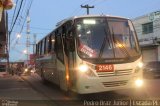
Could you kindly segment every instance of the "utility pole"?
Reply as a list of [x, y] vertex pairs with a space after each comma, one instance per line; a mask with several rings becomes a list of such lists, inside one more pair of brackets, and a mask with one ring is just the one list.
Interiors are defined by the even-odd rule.
[[28, 63], [30, 51], [29, 52], [30, 44], [30, 21], [29, 12], [28, 10], [27, 23], [27, 29], [26, 33], [27, 31], [26, 38], [26, 42], [27, 56], [27, 69], [28, 67]]
[[89, 15], [89, 10], [90, 8], [94, 8], [94, 6], [89, 6], [88, 4], [86, 5], [81, 5], [81, 8], [86, 8], [87, 10], [87, 15]]
[[35, 33], [33, 36], [34, 41], [33, 42], [33, 54], [37, 53], [36, 52], [35, 48], [36, 50], [36, 39], [37, 35]]

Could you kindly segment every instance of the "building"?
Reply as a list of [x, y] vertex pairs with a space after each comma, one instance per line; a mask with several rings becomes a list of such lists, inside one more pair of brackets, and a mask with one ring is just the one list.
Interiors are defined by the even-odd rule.
[[8, 32], [8, 17], [6, 9], [7, 10], [8, 10], [12, 8], [13, 6], [13, 1], [11, 0], [0, 0], [0, 61], [4, 59], [8, 59], [9, 55], [8, 54], [8, 43], [9, 39]]
[[138, 37], [139, 41], [142, 51], [143, 62], [156, 61], [160, 61], [160, 11], [157, 11], [150, 13], [136, 18], [132, 20], [136, 30]]
[[8, 54], [7, 53], [7, 48], [6, 50], [7, 46], [8, 32], [8, 23], [7, 12], [5, 11], [2, 12], [2, 17], [0, 23], [0, 59], [4, 59], [7, 58]]

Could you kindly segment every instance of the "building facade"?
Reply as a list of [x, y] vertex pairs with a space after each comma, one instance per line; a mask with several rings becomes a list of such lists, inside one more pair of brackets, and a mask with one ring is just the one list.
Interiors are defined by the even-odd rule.
[[7, 50], [6, 52], [7, 45], [8, 41], [7, 43], [8, 35], [8, 23], [7, 12], [5, 11], [3, 11], [2, 16], [2, 18], [0, 22], [0, 61], [2, 59], [6, 59], [7, 57]]
[[7, 59], [9, 61], [8, 47], [8, 43], [10, 36], [9, 38], [8, 31], [8, 15], [6, 10], [8, 10], [12, 8], [13, 6], [13, 0], [0, 0], [0, 61], [4, 59]]
[[142, 51], [143, 62], [156, 61], [160, 61], [160, 11], [157, 11], [150, 13], [136, 18], [132, 20], [136, 30], [138, 37], [139, 41]]

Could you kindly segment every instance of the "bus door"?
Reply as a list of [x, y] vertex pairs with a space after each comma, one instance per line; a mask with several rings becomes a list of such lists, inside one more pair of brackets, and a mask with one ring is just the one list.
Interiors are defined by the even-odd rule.
[[74, 73], [75, 71], [74, 72], [75, 60], [75, 46], [73, 32], [74, 32], [72, 27], [71, 26], [71, 22], [68, 22], [63, 28], [63, 36], [64, 50], [64, 54], [66, 69], [66, 76], [68, 89], [71, 90], [72, 88], [72, 90], [76, 87], [74, 86], [75, 84], [76, 79], [75, 76], [76, 78], [76, 73]]
[[[72, 78], [71, 71], [69, 70], [73, 69], [73, 62], [74, 58], [73, 53], [71, 49], [73, 48], [69, 47], [73, 39], [72, 40], [68, 39], [70, 38], [69, 36], [73, 33], [69, 30], [71, 29], [66, 29], [68, 28], [67, 26], [63, 26], [62, 29], [57, 31], [56, 38], [56, 46], [57, 62], [57, 70], [59, 73], [60, 88], [65, 91], [68, 91], [70, 89], [71, 85], [71, 80]], [[74, 45], [73, 43], [72, 45]]]
[[58, 76], [59, 80], [59, 84], [61, 89], [65, 91], [67, 91], [68, 87], [67, 87], [66, 72], [65, 60], [64, 55], [64, 47], [62, 37], [62, 29], [60, 28], [56, 30], [55, 35], [55, 42], [56, 40], [55, 44], [56, 58], [56, 64], [58, 74], [57, 72], [57, 74], [59, 77]]

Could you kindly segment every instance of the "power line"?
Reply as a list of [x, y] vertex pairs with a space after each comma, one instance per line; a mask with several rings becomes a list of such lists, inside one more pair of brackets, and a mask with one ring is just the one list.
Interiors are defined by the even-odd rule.
[[21, 7], [23, 7], [21, 13], [21, 17], [24, 10], [25, 5], [27, 0], [25, 0], [24, 5]]
[[[36, 34], [34, 33], [38, 34], [43, 35], [45, 34], [45, 35], [49, 33], [47, 32], [33, 32], [29, 34]], [[21, 34], [26, 34], [26, 31], [22, 31], [24, 32], [21, 32]], [[12, 31], [13, 33], [17, 33], [17, 31]], [[14, 38], [15, 38], [15, 37], [14, 36]]]
[[[22, 13], [24, 11], [24, 8], [26, 3], [26, 0], [25, 0], [25, 2], [22, 4], [22, 2], [21, 3], [22, 4], [21, 7], [23, 7], [23, 8], [21, 9], [22, 11], [21, 11], [21, 15], [22, 15]], [[20, 32], [22, 32], [22, 31], [26, 18], [23, 23], [22, 28]], [[16, 25], [16, 22], [15, 22], [14, 27]], [[30, 7], [31, 2], [28, 7]], [[12, 33], [13, 32], [13, 28], [12, 31], [10, 31]], [[13, 39], [11, 40], [12, 43]], [[17, 20], [18, 20], [18, 17], [17, 17]], [[32, 2], [32, 1], [31, 1]], [[23, 6], [22, 5], [23, 5]], [[28, 10], [28, 9], [27, 9]], [[20, 13], [19, 13], [20, 14]], [[22, 17], [22, 16], [21, 16]]]
[[18, 17], [22, 6], [23, 0], [22, 0], [20, 6], [19, 10], [18, 11], [16, 18], [9, 32], [9, 47], [10, 45], [10, 37], [13, 29]]
[[[14, 23], [12, 20], [11, 26], [10, 30], [9, 35], [11, 35], [11, 31], [12, 31], [17, 20], [20, 12], [23, 1], [24, 0], [22, 0], [17, 14], [16, 15], [15, 21], [14, 18], [14, 17], [11, 19], [14, 20]], [[15, 16], [15, 12], [18, 6], [19, 5], [17, 5], [14, 12], [13, 16], [14, 16]], [[18, 4], [18, 0], [17, 1], [16, 3]]]
[[23, 52], [17, 49], [12, 47], [12, 51], [13, 50], [21, 54], [23, 54]]
[[[27, 12], [23, 23], [21, 29], [19, 33], [22, 33], [24, 26], [25, 23], [27, 18], [28, 12]], [[33, 0], [32, 0], [28, 6], [27, 11], [29, 11], [33, 2]], [[10, 41], [12, 42], [14, 39], [14, 38]], [[16, 45], [15, 43], [14, 45]]]
[[88, 0], [84, 2], [83, 1], [82, 5], [87, 4], [85, 3], [89, 4], [93, 2], [94, 1], [96, 0]]
[[24, 27], [25, 22], [27, 18], [28, 14], [29, 11], [33, 2], [33, 0], [32, 0], [29, 5], [27, 11], [25, 18], [25, 19], [21, 28], [20, 33], [21, 33]]
[[[13, 17], [12, 15], [11, 27], [12, 27], [15, 15], [15, 13], [17, 9], [18, 0], [16, 2], [16, 6], [14, 10]], [[10, 27], [10, 29], [11, 29], [11, 28]]]
[[[45, 30], [52, 30], [54, 29], [50, 29], [39, 27], [37, 27], [33, 26], [29, 28], [34, 29]], [[17, 26], [21, 26], [22, 25], [14, 24]], [[26, 26], [25, 26], [23, 27], [28, 27]], [[12, 30], [12, 32], [13, 32], [13, 31]]]

